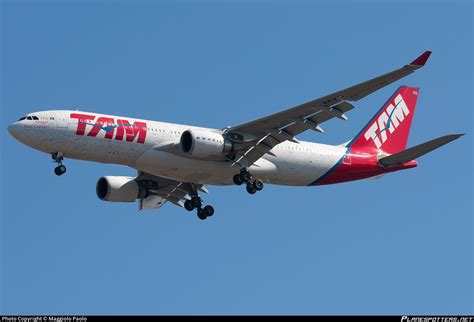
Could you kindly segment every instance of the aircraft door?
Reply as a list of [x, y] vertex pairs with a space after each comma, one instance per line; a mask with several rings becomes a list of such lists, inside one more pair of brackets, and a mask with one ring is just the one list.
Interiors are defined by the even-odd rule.
[[55, 115], [55, 119], [57, 128], [67, 128], [68, 126], [68, 122], [66, 117], [66, 113], [64, 112], [57, 112]]

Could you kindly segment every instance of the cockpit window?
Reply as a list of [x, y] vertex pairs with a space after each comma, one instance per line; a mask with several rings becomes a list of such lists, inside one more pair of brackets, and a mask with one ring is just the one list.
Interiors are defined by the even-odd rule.
[[35, 116], [25, 116], [21, 117], [18, 121], [27, 120], [39, 120], [39, 117]]

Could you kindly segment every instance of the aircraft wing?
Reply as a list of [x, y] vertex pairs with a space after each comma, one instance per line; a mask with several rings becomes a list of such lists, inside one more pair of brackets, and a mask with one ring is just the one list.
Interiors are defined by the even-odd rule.
[[140, 199], [139, 204], [139, 210], [148, 210], [161, 208], [168, 201], [178, 206], [183, 207], [182, 200], [189, 200], [191, 199], [190, 195], [196, 194], [198, 190], [207, 193], [209, 192], [203, 185], [187, 182], [183, 182], [165, 178], [139, 171], [136, 180], [144, 184], [148, 188], [149, 194], [146, 198]]
[[310, 129], [320, 132], [325, 132], [319, 125], [335, 117], [340, 119], [347, 120], [345, 113], [355, 107], [348, 101], [357, 101], [382, 88], [410, 74], [424, 65], [432, 52], [426, 51], [409, 64], [390, 72], [372, 79], [314, 100], [280, 112], [243, 124], [230, 127], [225, 130], [225, 135], [234, 142], [236, 154], [233, 165], [250, 166], [261, 157], [267, 153], [275, 146], [282, 142], [287, 141], [297, 142], [294, 137], [298, 134]]

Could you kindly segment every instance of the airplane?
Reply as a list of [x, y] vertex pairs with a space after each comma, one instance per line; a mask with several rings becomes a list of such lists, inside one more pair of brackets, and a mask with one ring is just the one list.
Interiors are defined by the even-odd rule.
[[321, 125], [332, 119], [348, 120], [346, 113], [355, 107], [350, 102], [357, 101], [423, 67], [432, 53], [428, 50], [407, 65], [375, 78], [283, 111], [242, 124], [219, 129], [207, 128], [72, 110], [53, 110], [34, 112], [22, 117], [8, 127], [9, 133], [16, 139], [27, 146], [49, 154], [57, 165], [54, 171], [57, 176], [63, 175], [66, 171], [63, 161], [67, 158], [128, 166], [137, 170], [137, 176], [103, 176], [97, 180], [96, 192], [99, 199], [112, 202], [138, 202], [140, 210], [158, 209], [168, 201], [189, 211], [197, 210], [197, 217], [203, 220], [214, 215], [214, 208], [209, 205], [203, 206], [203, 201], [199, 193], [208, 191], [204, 184], [222, 186], [244, 184], [249, 195], [262, 190], [265, 184], [292, 186], [317, 186], [370, 178], [378, 178], [387, 173], [417, 167], [415, 159], [458, 138], [464, 134], [446, 135], [407, 149], [407, 141], [420, 88], [400, 86], [361, 131], [349, 142], [338, 145], [329, 145], [300, 141], [295, 136], [307, 130], [325, 133]]

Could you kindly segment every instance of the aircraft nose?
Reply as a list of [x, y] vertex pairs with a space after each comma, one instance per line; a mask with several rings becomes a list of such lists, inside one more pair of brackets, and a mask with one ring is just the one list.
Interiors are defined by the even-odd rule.
[[8, 126], [8, 131], [12, 137], [13, 136], [16, 139], [18, 139], [20, 135], [20, 126], [17, 121]]

